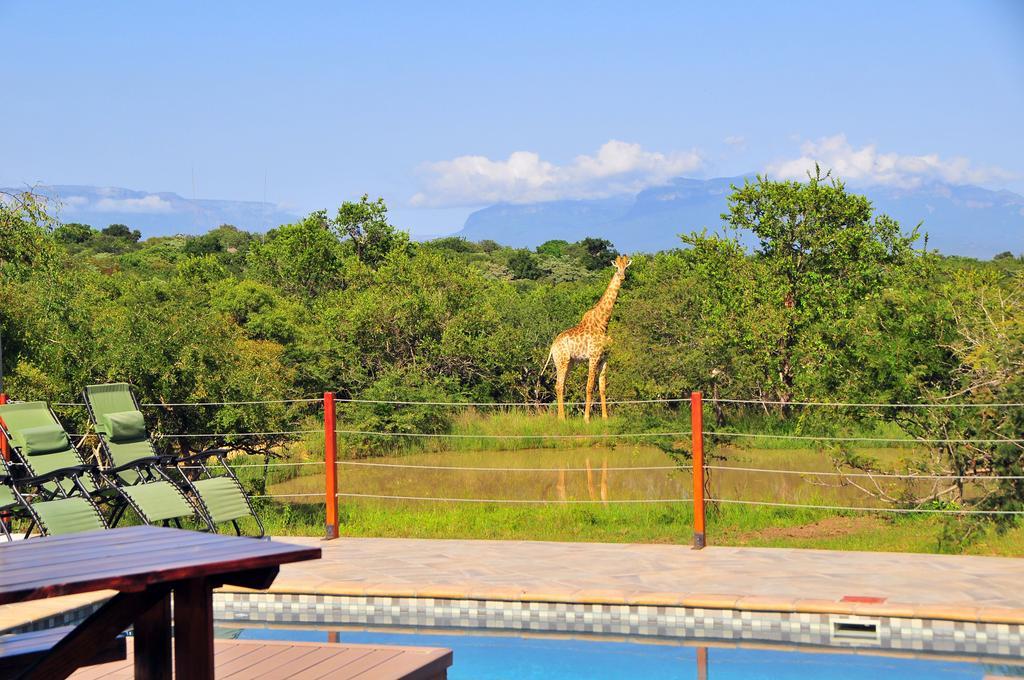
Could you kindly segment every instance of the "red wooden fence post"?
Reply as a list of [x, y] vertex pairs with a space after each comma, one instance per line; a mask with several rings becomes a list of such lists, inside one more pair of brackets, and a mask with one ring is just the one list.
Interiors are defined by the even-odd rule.
[[325, 464], [326, 493], [325, 497], [326, 509], [326, 539], [333, 539], [339, 537], [337, 486], [336, 446], [335, 427], [336, 419], [334, 397], [333, 392], [325, 392], [323, 400], [324, 408]]
[[[10, 456], [8, 448], [8, 443], [6, 437], [0, 432], [0, 456], [6, 461], [10, 461]], [[0, 392], [0, 405], [6, 404], [8, 400], [6, 393]], [[9, 514], [6, 512], [0, 514], [0, 521], [5, 522], [9, 521]], [[2, 372], [2, 366], [0, 366], [0, 372]]]
[[[0, 432], [0, 453], [4, 460], [10, 460], [8, 448], [8, 443], [5, 436]], [[7, 395], [4, 393], [0, 392], [0, 405], [6, 404], [8, 400]]]
[[705, 516], [704, 475], [703, 428], [703, 416], [702, 393], [698, 391], [691, 393], [691, 420], [692, 454], [693, 500], [694, 510], [694, 525], [693, 548], [698, 549], [705, 547]]

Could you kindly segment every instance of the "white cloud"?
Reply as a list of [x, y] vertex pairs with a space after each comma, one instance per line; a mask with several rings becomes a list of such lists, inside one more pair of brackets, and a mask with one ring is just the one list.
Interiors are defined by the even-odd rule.
[[874, 143], [855, 149], [843, 133], [813, 141], [802, 142], [800, 157], [770, 164], [765, 171], [769, 176], [781, 179], [806, 179], [808, 171], [813, 172], [815, 163], [819, 164], [823, 171], [831, 169], [834, 176], [857, 184], [876, 184], [906, 188], [913, 188], [927, 181], [937, 180], [955, 184], [976, 184], [1012, 178], [1012, 174], [999, 168], [974, 166], [968, 159], [961, 157], [943, 158], [936, 154], [912, 155], [879, 152]]
[[745, 137], [741, 135], [732, 135], [725, 137], [723, 141], [728, 145], [738, 150], [742, 151], [746, 149], [747, 144]]
[[166, 213], [174, 211], [170, 202], [156, 195], [151, 194], [140, 198], [125, 198], [121, 199], [109, 198], [103, 198], [86, 208], [91, 211], [139, 213]]
[[422, 167], [425, 188], [411, 198], [412, 205], [437, 207], [444, 206], [472, 206], [500, 202], [521, 203], [567, 199], [600, 198], [620, 194], [635, 193], [649, 187], [663, 184], [672, 178], [702, 168], [703, 160], [696, 151], [665, 153], [646, 151], [638, 144], [611, 140], [603, 145], [595, 155], [579, 155], [569, 164], [559, 165], [542, 160], [536, 152], [518, 151], [503, 160], [492, 160], [483, 156], [461, 156], [450, 160], [428, 163]]

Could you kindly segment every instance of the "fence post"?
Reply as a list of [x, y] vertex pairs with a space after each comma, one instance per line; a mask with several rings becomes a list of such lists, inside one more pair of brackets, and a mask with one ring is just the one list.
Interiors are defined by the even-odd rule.
[[336, 445], [335, 429], [336, 419], [334, 396], [333, 392], [324, 392], [323, 402], [324, 412], [325, 462], [325, 474], [326, 486], [325, 493], [326, 515], [326, 539], [336, 539], [339, 535], [337, 486]]
[[[0, 455], [5, 461], [9, 461], [10, 459], [7, 440], [4, 434], [0, 431]], [[6, 404], [8, 400], [6, 393], [0, 391], [0, 405]], [[0, 522], [8, 522], [10, 519], [9, 515], [6, 511], [0, 514]], [[2, 365], [0, 365], [0, 382], [2, 382]], [[0, 351], [0, 362], [2, 362], [2, 351]]]
[[705, 535], [704, 462], [703, 441], [703, 415], [702, 392], [696, 391], [691, 393], [691, 420], [692, 454], [693, 500], [694, 510], [694, 526], [693, 549], [701, 549], [706, 546]]
[[[8, 448], [8, 443], [5, 436], [0, 432], [0, 456], [2, 456], [4, 460], [10, 460]], [[8, 400], [6, 393], [0, 392], [0, 405], [6, 404]]]

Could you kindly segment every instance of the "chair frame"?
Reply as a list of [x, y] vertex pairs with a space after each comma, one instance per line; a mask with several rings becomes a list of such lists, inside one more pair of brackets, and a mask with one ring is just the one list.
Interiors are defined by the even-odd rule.
[[[176, 470], [179, 480], [176, 485], [186, 491], [191, 503], [198, 508], [212, 533], [217, 533], [216, 525], [201, 495], [189, 477], [180, 466], [196, 468], [209, 478], [215, 477], [207, 464], [209, 458], [216, 457], [221, 466], [239, 489], [249, 511], [256, 522], [260, 538], [265, 537], [265, 528], [236, 474], [227, 463], [225, 458], [230, 449], [223, 447], [217, 447], [186, 456], [162, 455], [158, 454], [152, 458], [143, 458], [125, 465], [107, 470], [107, 472], [115, 472], [132, 467], [139, 463], [145, 463], [157, 469], [162, 477], [173, 484], [177, 483], [164, 471], [163, 467], [172, 467]], [[82, 397], [94, 427], [98, 420], [87, 391], [83, 388]], [[113, 459], [106, 437], [96, 434], [105, 458], [112, 466]], [[135, 394], [136, 386], [129, 384], [128, 393], [136, 410], [141, 412], [141, 405]], [[238, 536], [243, 535], [236, 519], [230, 521]], [[147, 426], [146, 433], [152, 446], [153, 437]]]
[[[31, 536], [33, 528], [38, 528], [40, 535], [47, 535], [46, 525], [27, 496], [18, 486], [36, 487], [35, 495], [46, 501], [80, 497], [88, 500], [95, 510], [102, 526], [106, 529], [112, 526], [104, 516], [95, 497], [107, 490], [97, 485], [95, 491], [90, 492], [81, 481], [82, 475], [97, 475], [99, 472], [95, 465], [86, 463], [76, 466], [61, 468], [39, 475], [31, 474], [35, 471], [26, 461], [26, 456], [14, 444], [4, 422], [0, 418], [0, 436], [6, 437], [9, 447], [18, 460], [0, 460], [0, 482], [9, 485], [19, 506], [13, 512], [22, 511], [27, 516], [29, 523], [24, 535], [25, 540]], [[10, 528], [5, 521], [0, 520], [0, 529], [9, 542], [12, 538]], [[78, 495], [71, 494], [60, 481], [69, 481]], [[44, 486], [47, 482], [56, 482], [50, 490]], [[24, 471], [20, 477], [15, 471], [20, 468]], [[73, 447], [81, 458], [81, 453], [72, 442]], [[12, 512], [10, 507], [3, 512]], [[51, 415], [56, 417], [50, 408]]]
[[[100, 516], [106, 526], [115, 528], [128, 507], [132, 508], [144, 524], [154, 524], [147, 517], [145, 512], [122, 488], [131, 485], [123, 483], [114, 473], [128, 469], [149, 459], [142, 459], [121, 467], [105, 469], [95, 463], [89, 463], [78, 445], [71, 441], [71, 447], [76, 451], [80, 465], [58, 469], [42, 475], [35, 474], [30, 458], [13, 445], [13, 440], [4, 423], [0, 429], [19, 458], [17, 465], [25, 469], [25, 483], [70, 479], [73, 485], [79, 487], [94, 504], [107, 503], [110, 508], [110, 519]], [[196, 508], [195, 503], [187, 494], [182, 494], [201, 522], [213, 527], [204, 508]], [[176, 488], [180, 488], [163, 470], [157, 467], [154, 475], [147, 478], [139, 471], [139, 480], [152, 481], [161, 478]], [[95, 489], [90, 492], [81, 482], [80, 476], [92, 476]], [[55, 422], [64, 427], [48, 402], [45, 407]], [[172, 521], [177, 528], [181, 528], [180, 517], [162, 521], [166, 527]], [[63, 490], [61, 484], [55, 484], [57, 488]], [[47, 501], [55, 499], [44, 495]], [[22, 482], [15, 476], [15, 483]], [[45, 491], [44, 487], [39, 487], [41, 492]]]

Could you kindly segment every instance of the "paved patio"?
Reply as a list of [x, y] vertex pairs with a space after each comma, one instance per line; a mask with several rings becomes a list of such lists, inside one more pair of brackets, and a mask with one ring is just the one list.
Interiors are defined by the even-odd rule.
[[328, 542], [312, 538], [284, 538], [291, 542], [320, 545], [324, 559], [284, 566], [272, 589], [277, 592], [627, 604], [671, 605], [748, 610], [822, 612], [1024, 624], [1024, 559], [989, 557], [759, 548], [709, 547], [701, 551], [675, 545], [569, 543], [512, 541], [343, 538]]
[[[677, 545], [567, 543], [554, 542], [343, 538], [326, 542], [315, 538], [284, 537], [279, 540], [322, 547], [323, 560], [285, 565], [270, 591], [274, 592], [440, 598], [653, 605], [907, 617], [999, 623], [1024, 623], [1024, 559], [1012, 558], [760, 548], [709, 547], [699, 552]], [[0, 606], [0, 629], [96, 599], [106, 598], [106, 592], [77, 598], [55, 598], [36, 604]]]

